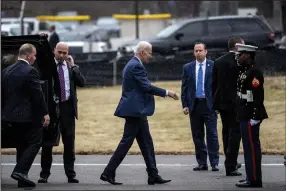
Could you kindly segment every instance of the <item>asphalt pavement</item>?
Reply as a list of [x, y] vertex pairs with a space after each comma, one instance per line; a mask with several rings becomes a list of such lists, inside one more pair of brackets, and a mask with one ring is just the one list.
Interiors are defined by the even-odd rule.
[[[262, 161], [263, 185], [263, 189], [254, 188], [248, 189], [242, 188], [238, 188], [234, 185], [239, 180], [245, 178], [244, 164], [240, 170], [244, 174], [240, 177], [226, 177], [223, 163], [225, 158], [220, 155], [220, 163], [218, 172], [207, 171], [201, 172], [196, 172], [192, 170], [196, 164], [195, 155], [157, 155], [156, 157], [159, 174], [165, 179], [172, 179], [170, 183], [162, 185], [156, 185], [152, 186], [147, 184], [147, 177], [145, 164], [142, 156], [138, 155], [128, 155], [116, 171], [116, 181], [123, 182], [123, 185], [114, 186], [100, 180], [100, 175], [110, 158], [110, 155], [76, 155], [75, 170], [80, 183], [78, 184], [69, 184], [65, 175], [63, 165], [62, 155], [54, 155], [53, 165], [51, 170], [51, 174], [47, 184], [39, 184], [32, 190], [286, 190], [286, 184], [285, 179], [286, 169], [283, 164], [284, 160], [283, 156], [263, 156]], [[15, 165], [16, 158], [15, 155], [2, 155], [1, 164], [1, 180], [2, 190], [25, 190], [22, 188], [17, 188], [17, 182], [10, 177], [12, 171]], [[38, 154], [29, 173], [29, 178], [33, 181], [37, 182], [40, 170], [40, 157]], [[243, 156], [239, 155], [239, 162], [244, 163]]]

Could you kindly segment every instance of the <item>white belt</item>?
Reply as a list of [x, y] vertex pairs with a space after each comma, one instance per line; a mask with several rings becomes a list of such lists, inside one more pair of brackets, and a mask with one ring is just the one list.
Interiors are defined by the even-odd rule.
[[253, 102], [253, 95], [251, 90], [247, 90], [246, 93], [247, 94], [242, 94], [241, 92], [237, 92], [237, 95], [242, 99], [246, 99], [248, 103], [249, 102]]

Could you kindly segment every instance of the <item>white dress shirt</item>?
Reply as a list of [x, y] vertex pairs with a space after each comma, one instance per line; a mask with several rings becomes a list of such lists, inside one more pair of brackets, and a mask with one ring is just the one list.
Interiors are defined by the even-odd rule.
[[[139, 60], [140, 64], [144, 65], [143, 64], [142, 61], [136, 56], [135, 57]], [[168, 94], [168, 90], [166, 90], [166, 95], [165, 95], [167, 98]]]
[[[68, 100], [70, 96], [70, 82], [69, 75], [68, 66], [66, 62], [67, 61], [64, 61], [62, 66], [64, 73], [65, 86], [65, 90], [66, 100]], [[55, 61], [57, 65], [57, 70], [59, 69], [58, 64], [58, 62], [55, 58]]]
[[29, 65], [30, 65], [28, 61], [24, 59], [20, 58], [17, 59], [25, 62]]
[[[206, 59], [202, 62], [203, 66], [202, 64], [203, 76], [203, 96], [205, 96], [205, 92], [204, 87], [205, 89], [204, 81], [205, 83], [205, 78], [206, 64]], [[196, 60], [196, 89], [197, 87], [198, 77], [198, 73], [200, 66], [199, 64], [201, 63]]]

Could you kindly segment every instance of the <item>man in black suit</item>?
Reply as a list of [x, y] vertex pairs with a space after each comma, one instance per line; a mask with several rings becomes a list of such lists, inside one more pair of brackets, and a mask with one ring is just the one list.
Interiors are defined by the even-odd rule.
[[236, 121], [236, 114], [235, 107], [236, 109], [237, 83], [237, 79], [239, 72], [237, 62], [235, 59], [235, 50], [236, 52], [235, 43], [244, 43], [243, 39], [238, 37], [234, 37], [229, 40], [228, 45], [230, 51], [224, 55], [214, 61], [212, 92], [213, 94], [213, 109], [219, 112], [221, 117], [222, 123], [222, 131], [224, 151], [226, 157], [225, 162], [226, 176], [241, 176], [242, 174], [236, 170], [241, 167], [241, 164], [237, 163], [237, 159], [238, 155], [241, 137], [239, 122]]
[[[64, 43], [60, 42], [56, 46], [54, 52], [55, 56], [55, 60], [57, 67], [60, 85], [59, 112], [59, 119], [60, 131], [62, 136], [62, 140], [64, 145], [64, 165], [65, 173], [68, 178], [68, 183], [78, 183], [79, 181], [75, 178], [76, 174], [74, 170], [75, 152], [75, 118], [78, 119], [77, 100], [77, 93], [76, 86], [84, 87], [85, 83], [85, 79], [79, 70], [78, 66], [74, 64], [74, 60], [68, 53], [68, 45]], [[50, 171], [52, 163], [52, 146], [45, 146], [45, 144], [42, 148], [41, 159], [41, 165], [42, 169], [40, 174], [40, 178], [37, 183], [47, 183], [47, 180], [50, 175]]]
[[49, 31], [50, 33], [49, 42], [52, 49], [54, 52], [55, 46], [56, 48], [57, 43], [61, 42], [60, 41], [59, 37], [55, 30], [56, 29], [54, 25], [52, 25], [51, 27], [50, 25]]
[[17, 163], [11, 175], [12, 178], [18, 181], [18, 187], [35, 187], [35, 183], [28, 179], [28, 173], [41, 145], [42, 131], [42, 126], [47, 127], [50, 120], [46, 104], [44, 100], [44, 96], [41, 87], [39, 74], [35, 68], [31, 66], [34, 62], [36, 58], [36, 48], [31, 44], [25, 44], [20, 47], [19, 52], [18, 60], [16, 63], [9, 66], [2, 71], [1, 84], [2, 101], [1, 106], [2, 136], [14, 138], [17, 142], [16, 146], [17, 152]]

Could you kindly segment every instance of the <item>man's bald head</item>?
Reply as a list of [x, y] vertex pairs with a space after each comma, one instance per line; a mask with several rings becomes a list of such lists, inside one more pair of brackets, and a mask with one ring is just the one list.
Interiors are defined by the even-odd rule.
[[24, 44], [20, 47], [19, 51], [19, 55], [18, 57], [27, 61], [32, 65], [36, 59], [36, 49], [34, 45], [27, 43], [25, 44]]
[[68, 49], [68, 45], [66, 43], [62, 42], [58, 42], [56, 45], [56, 48], [63, 48]]
[[145, 41], [140, 41], [135, 48], [134, 52], [137, 57], [142, 61], [146, 63], [152, 58], [152, 46], [149, 42]]
[[69, 49], [67, 44], [63, 42], [59, 42], [59, 44], [58, 42], [54, 50], [55, 57], [57, 61], [62, 62], [67, 58], [68, 54], [68, 49]]

